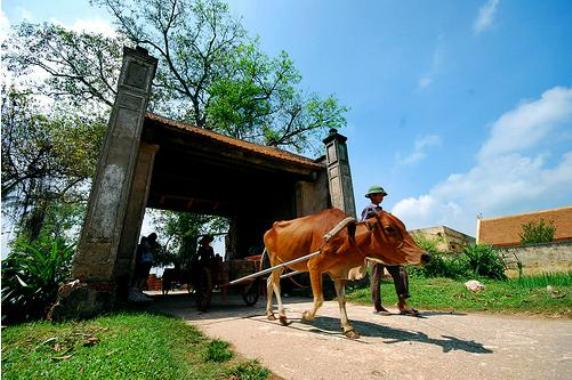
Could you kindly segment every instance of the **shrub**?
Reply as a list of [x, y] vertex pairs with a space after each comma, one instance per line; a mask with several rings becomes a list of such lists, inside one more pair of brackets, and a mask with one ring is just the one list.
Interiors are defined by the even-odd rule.
[[556, 228], [552, 221], [546, 224], [543, 218], [538, 222], [533, 222], [527, 223], [522, 225], [522, 232], [520, 235], [522, 245], [534, 244], [541, 243], [547, 243], [553, 241]]
[[413, 276], [430, 277], [437, 277], [458, 278], [466, 276], [468, 271], [466, 260], [463, 256], [447, 254], [440, 252], [432, 253], [432, 258], [430, 262], [421, 267], [412, 267], [408, 268], [408, 272]]
[[232, 379], [249, 380], [264, 380], [269, 377], [270, 373], [266, 368], [262, 368], [256, 360], [245, 362], [237, 365], [228, 372], [228, 376]]
[[409, 273], [414, 276], [431, 277], [441, 277], [456, 278], [465, 276], [467, 272], [467, 266], [464, 259], [458, 255], [454, 254], [449, 254], [441, 251], [436, 247], [440, 241], [439, 237], [435, 239], [430, 239], [420, 234], [414, 236], [416, 243], [423, 249], [432, 255], [431, 261], [422, 267], [412, 267], [408, 268]]
[[66, 243], [62, 238], [55, 238], [45, 237], [30, 243], [22, 240], [17, 241], [12, 245], [10, 254], [2, 263], [2, 323], [11, 323], [42, 318], [46, 315], [48, 307], [55, 302], [59, 285], [67, 279], [69, 275], [74, 246]]
[[503, 263], [497, 251], [488, 245], [476, 244], [478, 245], [471, 245], [464, 248], [463, 253], [465, 257], [468, 268], [474, 275], [487, 277], [495, 279], [506, 279], [505, 268]]
[[232, 358], [233, 354], [229, 347], [229, 343], [219, 340], [212, 340], [207, 346], [203, 356], [206, 361], [219, 362], [224, 362]]

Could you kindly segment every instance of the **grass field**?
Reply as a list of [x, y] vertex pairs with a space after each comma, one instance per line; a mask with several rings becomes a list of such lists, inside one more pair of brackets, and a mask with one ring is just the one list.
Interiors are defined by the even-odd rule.
[[[503, 281], [479, 279], [486, 286], [485, 290], [478, 293], [472, 293], [465, 288], [464, 281], [459, 281], [446, 278], [410, 278], [410, 292], [412, 296], [409, 303], [420, 310], [476, 311], [517, 314], [528, 314], [572, 318], [572, 272], [547, 274]], [[397, 302], [392, 280], [384, 280], [382, 287], [382, 297], [384, 305], [393, 305]], [[348, 299], [354, 302], [364, 304], [371, 304], [369, 289], [356, 289], [348, 293]]]
[[208, 339], [194, 328], [175, 318], [145, 313], [127, 313], [102, 317], [78, 323], [52, 324], [48, 322], [31, 323], [5, 328], [2, 332], [2, 379], [9, 379], [173, 379], [267, 379], [269, 372], [254, 361], [247, 361], [236, 357], [226, 342]]

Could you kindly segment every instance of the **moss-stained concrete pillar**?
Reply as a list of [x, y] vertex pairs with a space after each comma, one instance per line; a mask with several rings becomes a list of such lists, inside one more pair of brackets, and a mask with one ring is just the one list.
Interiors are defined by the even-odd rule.
[[[145, 113], [158, 60], [148, 55], [145, 49], [132, 49], [125, 47], [117, 93], [111, 114], [103, 148], [99, 160], [95, 179], [91, 190], [86, 217], [82, 230], [78, 249], [72, 264], [72, 277], [77, 280], [73, 288], [69, 287], [60, 291], [59, 304], [65, 305], [51, 314], [57, 320], [60, 314], [75, 310], [78, 316], [93, 314], [114, 303], [116, 266], [118, 262], [118, 253], [129, 204], [130, 193], [139, 151], [140, 142]], [[73, 300], [67, 308], [66, 299]], [[74, 291], [76, 287], [84, 290]]]
[[356, 217], [355, 202], [350, 168], [346, 142], [347, 138], [345, 136], [338, 134], [336, 129], [330, 129], [329, 136], [323, 140], [326, 147], [326, 159], [328, 174], [329, 188], [332, 207], [341, 209], [349, 216]]
[[144, 116], [157, 63], [156, 59], [148, 55], [145, 50], [125, 48], [117, 94], [110, 119], [103, 150], [98, 163], [97, 173], [90, 196], [86, 218], [83, 227], [77, 254], [74, 259], [72, 270], [72, 276], [86, 282], [111, 282], [125, 219], [139, 148]]
[[140, 146], [128, 203], [128, 206], [114, 270], [114, 282], [116, 283], [118, 295], [123, 299], [127, 297], [128, 286], [134, 269], [135, 261], [135, 253], [148, 199], [155, 156], [159, 148], [159, 145], [149, 144], [142, 141]]

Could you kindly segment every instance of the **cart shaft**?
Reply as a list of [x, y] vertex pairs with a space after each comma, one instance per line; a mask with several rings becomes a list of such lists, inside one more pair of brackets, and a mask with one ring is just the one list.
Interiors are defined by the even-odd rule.
[[269, 273], [275, 270], [289, 265], [298, 263], [309, 259], [312, 257], [319, 255], [322, 251], [316, 251], [307, 255], [277, 265], [254, 273], [237, 279], [232, 281], [224, 285], [233, 285], [248, 279], [258, 277], [265, 274]]

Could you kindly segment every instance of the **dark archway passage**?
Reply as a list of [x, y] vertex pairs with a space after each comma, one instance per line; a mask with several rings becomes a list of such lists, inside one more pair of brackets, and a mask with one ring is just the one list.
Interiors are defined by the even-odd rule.
[[147, 207], [161, 209], [224, 216], [231, 220], [230, 233], [226, 255], [227, 259], [245, 257], [253, 246], [259, 250], [262, 246], [262, 234], [277, 220], [290, 219], [299, 216], [300, 205], [297, 201], [302, 183], [315, 188], [318, 181], [322, 198], [314, 201], [317, 209], [329, 207], [327, 185], [324, 180], [325, 164], [269, 147], [258, 146], [164, 119], [147, 113], [142, 139], [147, 143], [159, 146], [152, 173]]

